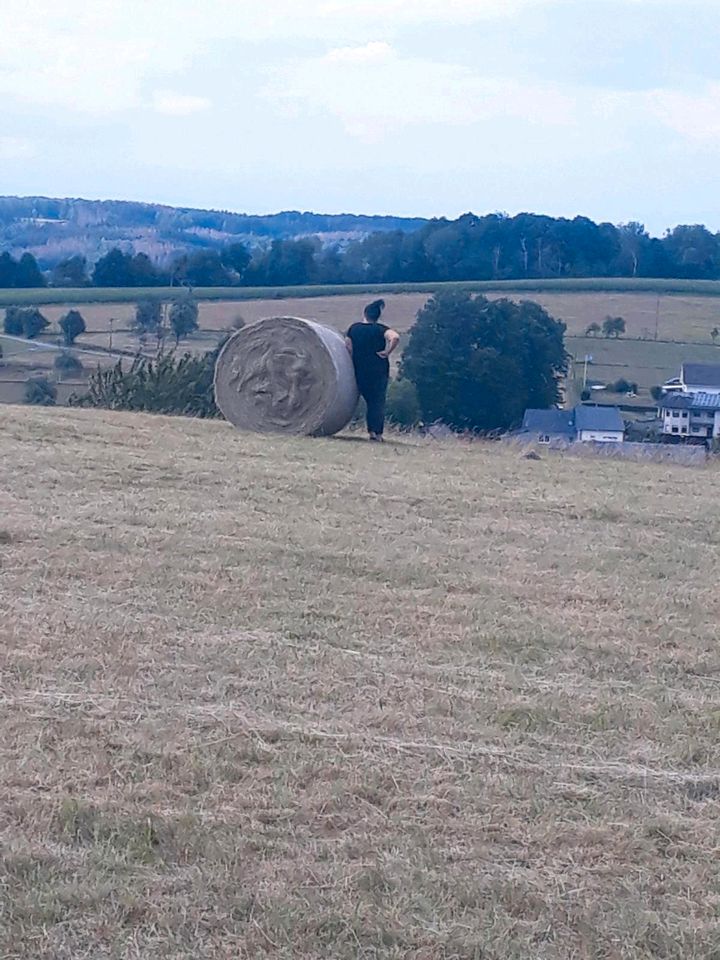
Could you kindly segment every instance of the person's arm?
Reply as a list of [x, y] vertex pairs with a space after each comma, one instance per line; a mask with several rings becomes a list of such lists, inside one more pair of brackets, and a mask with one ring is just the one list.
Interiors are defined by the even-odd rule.
[[378, 356], [384, 359], [388, 358], [391, 355], [398, 345], [400, 338], [399, 334], [394, 329], [388, 329], [385, 333], [385, 343], [386, 345], [384, 350], [378, 352]]
[[352, 340], [350, 336], [350, 328], [346, 331], [345, 340], [345, 345], [348, 352], [352, 357], [353, 353], [353, 344]]

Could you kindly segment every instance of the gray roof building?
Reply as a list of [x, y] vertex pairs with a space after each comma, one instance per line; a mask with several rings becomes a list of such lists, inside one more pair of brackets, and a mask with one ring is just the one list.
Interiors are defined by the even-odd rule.
[[705, 387], [716, 388], [720, 392], [720, 365], [712, 364], [684, 363], [681, 369], [681, 380], [685, 390], [690, 391], [694, 388]]
[[576, 432], [589, 431], [624, 432], [625, 427], [623, 419], [617, 407], [595, 406], [588, 406], [582, 405], [573, 409]]
[[658, 402], [658, 406], [662, 409], [673, 410], [720, 410], [720, 393], [695, 392], [693, 393], [672, 393], [664, 395]]
[[565, 438], [570, 440], [574, 438], [575, 430], [572, 410], [545, 409], [529, 409], [525, 411], [523, 420], [522, 431], [555, 437]]
[[[579, 439], [623, 439], [625, 425], [619, 410], [615, 407], [593, 406], [580, 405], [570, 410], [544, 409], [526, 409], [520, 433], [533, 435], [538, 439], [545, 442], [552, 440], [564, 440], [572, 442]], [[593, 434], [593, 437], [584, 437], [583, 434]], [[604, 437], [596, 436], [600, 434], [608, 435]]]

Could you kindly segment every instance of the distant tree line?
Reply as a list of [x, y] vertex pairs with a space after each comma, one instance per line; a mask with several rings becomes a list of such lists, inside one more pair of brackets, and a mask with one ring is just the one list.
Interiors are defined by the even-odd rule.
[[[53, 286], [143, 287], [162, 286], [266, 286], [571, 278], [592, 277], [628, 277], [702, 279], [720, 279], [720, 235], [701, 225], [679, 225], [661, 238], [652, 238], [639, 222], [623, 224], [597, 223], [583, 216], [570, 219], [524, 214], [516, 216], [467, 214], [456, 220], [435, 219], [416, 229], [375, 231], [361, 240], [329, 244], [317, 238], [279, 239], [253, 249], [242, 243], [232, 243], [219, 249], [207, 247], [177, 257], [168, 267], [162, 267], [143, 253], [130, 253], [114, 247], [91, 267], [82, 256], [69, 257], [55, 266], [48, 279]], [[43, 286], [47, 281], [28, 252], [16, 261], [7, 253], [0, 255], [0, 287]]]

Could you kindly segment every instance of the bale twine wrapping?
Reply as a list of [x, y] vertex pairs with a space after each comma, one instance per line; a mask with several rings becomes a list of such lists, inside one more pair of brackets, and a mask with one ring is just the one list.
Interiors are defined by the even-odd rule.
[[352, 362], [341, 335], [336, 331], [313, 321], [291, 317], [267, 318], [243, 328], [226, 342], [217, 359], [214, 379], [216, 403], [227, 420], [240, 429], [252, 431], [326, 436], [334, 434], [347, 425], [357, 406], [358, 394]]

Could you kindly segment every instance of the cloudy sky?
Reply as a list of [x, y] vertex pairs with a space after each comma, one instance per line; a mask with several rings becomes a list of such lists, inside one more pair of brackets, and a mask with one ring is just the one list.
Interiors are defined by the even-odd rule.
[[202, 0], [0, 0], [0, 193], [143, 200], [253, 212], [287, 209], [454, 216], [468, 210], [584, 215], [616, 222], [639, 218], [656, 234], [677, 222], [703, 222], [720, 230], [720, 0]]

